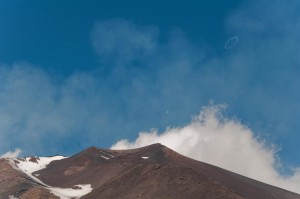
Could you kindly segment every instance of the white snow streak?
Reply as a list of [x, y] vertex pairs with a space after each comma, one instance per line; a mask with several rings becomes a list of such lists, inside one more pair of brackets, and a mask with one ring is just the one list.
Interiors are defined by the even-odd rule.
[[[46, 168], [49, 163], [55, 160], [60, 160], [65, 158], [67, 157], [61, 156], [55, 156], [51, 157], [35, 157], [36, 162], [30, 157], [20, 159], [12, 158], [8, 159], [14, 168], [24, 173], [30, 177], [30, 178], [39, 183], [45, 186], [46, 189], [50, 190], [50, 192], [59, 197], [62, 199], [78, 199], [92, 191], [92, 188], [90, 184], [76, 185], [75, 184], [76, 189], [70, 188], [64, 188], [52, 187], [44, 183], [33, 175], [32, 173], [40, 170]], [[15, 199], [14, 196], [10, 196], [9, 195], [10, 199]], [[40, 174], [34, 174], [37, 176]], [[17, 161], [18, 163], [14, 162]], [[34, 161], [29, 161], [32, 160]]]
[[107, 160], [111, 159], [105, 156], [100, 155], [101, 157]]

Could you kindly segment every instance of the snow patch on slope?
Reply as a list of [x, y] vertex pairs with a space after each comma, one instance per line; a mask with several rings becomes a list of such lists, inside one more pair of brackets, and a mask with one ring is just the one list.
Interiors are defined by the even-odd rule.
[[79, 188], [74, 189], [72, 188], [49, 188], [53, 194], [60, 197], [62, 199], [70, 199], [76, 198], [76, 199], [81, 197], [91, 192], [92, 190], [92, 188], [90, 184], [85, 184], [87, 185], [74, 185]]
[[111, 157], [112, 158], [114, 158], [114, 156], [108, 153], [101, 150], [98, 151], [98, 152]]
[[55, 160], [60, 160], [65, 158], [67, 157], [61, 156], [55, 156], [51, 157], [30, 157], [15, 159], [20, 163], [17, 163], [17, 167], [24, 172], [31, 175], [33, 172], [46, 168], [49, 163]]
[[107, 157], [105, 157], [107, 156], [100, 155], [101, 157], [107, 160], [111, 159]]
[[53, 187], [48, 185], [44, 183], [33, 175], [32, 173], [36, 171], [38, 171], [47, 167], [52, 161], [59, 160], [66, 158], [67, 157], [61, 156], [55, 156], [51, 157], [37, 157], [15, 158], [9, 158], [9, 160], [13, 167], [18, 170], [24, 173], [36, 182], [42, 185], [52, 193], [62, 199], [77, 199], [83, 196], [92, 191], [92, 188], [90, 184], [79, 185], [75, 185], [76, 188], [63, 188]]

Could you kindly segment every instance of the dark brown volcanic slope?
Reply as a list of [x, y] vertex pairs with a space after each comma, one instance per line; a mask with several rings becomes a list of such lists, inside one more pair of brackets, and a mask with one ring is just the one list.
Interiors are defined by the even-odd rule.
[[[51, 163], [48, 168], [38, 172], [40, 179], [47, 184], [60, 187], [70, 187], [77, 184], [92, 184], [93, 191], [82, 198], [126, 198], [130, 199], [137, 198], [197, 198], [210, 199], [217, 198], [240, 199], [244, 198], [263, 199], [300, 199], [300, 195], [296, 194], [238, 175], [214, 166], [190, 159], [179, 154], [160, 144], [156, 144], [137, 149], [121, 151], [100, 149], [95, 147], [92, 147], [72, 157]], [[141, 157], [148, 157], [146, 160]]]
[[[45, 183], [57, 187], [72, 187], [78, 184], [92, 184], [93, 191], [81, 198], [87, 199], [117, 198], [128, 199], [141, 198], [145, 199], [150, 198], [170, 198], [224, 199], [300, 199], [300, 195], [272, 186], [253, 180], [217, 167], [187, 158], [175, 152], [160, 144], [155, 144], [143, 148], [128, 150], [109, 150], [92, 147], [69, 158], [51, 162], [46, 169], [41, 170], [34, 173], [41, 180]], [[28, 182], [19, 181], [22, 186], [28, 186], [22, 190], [28, 190], [29, 183], [32, 183], [29, 178]], [[5, 184], [0, 173], [0, 186]], [[40, 185], [31, 185], [31, 187], [40, 187]], [[16, 192], [16, 186], [11, 185]], [[36, 198], [46, 198], [44, 197], [33, 197]]]
[[10, 196], [14, 195], [16, 197], [20, 199], [30, 199], [41, 198], [54, 199], [58, 199], [58, 197], [52, 194], [42, 186], [32, 180], [26, 175], [15, 169], [11, 166], [8, 161], [4, 159], [0, 159], [0, 199], [6, 199]]

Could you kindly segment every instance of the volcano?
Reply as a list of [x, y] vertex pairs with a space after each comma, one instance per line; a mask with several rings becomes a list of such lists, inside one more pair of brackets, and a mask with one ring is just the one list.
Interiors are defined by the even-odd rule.
[[160, 144], [155, 144], [144, 147], [128, 150], [113, 150], [91, 147], [81, 152], [70, 157], [59, 156], [45, 157], [10, 158], [0, 159], [0, 199], [12, 198], [25, 199], [56, 198], [69, 199], [73, 198], [92, 199], [114, 198], [127, 199], [172, 199], [176, 198], [180, 199], [184, 198], [189, 199], [300, 199], [300, 195], [295, 193], [254, 180], [209, 164], [194, 160], [181, 155], [174, 151]]

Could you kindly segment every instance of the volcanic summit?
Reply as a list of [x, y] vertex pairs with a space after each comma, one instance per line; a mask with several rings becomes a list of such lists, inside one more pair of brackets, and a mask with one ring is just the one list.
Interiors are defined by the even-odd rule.
[[170, 149], [160, 144], [154, 144], [145, 147], [128, 150], [113, 150], [91, 147], [81, 152], [70, 157], [59, 156], [45, 157], [9, 158], [0, 159], [0, 198], [6, 199], [8, 198], [29, 199], [56, 198], [69, 199], [73, 198], [92, 199], [114, 198], [127, 199], [168, 199], [181, 198], [198, 199], [300, 199], [300, 195], [245, 177], [212, 165], [201, 162], [185, 157]]

